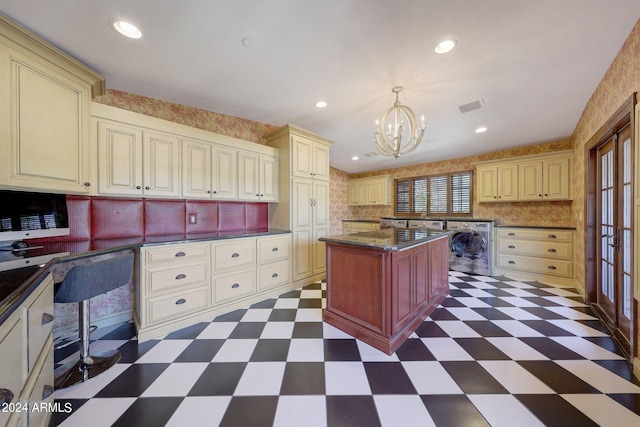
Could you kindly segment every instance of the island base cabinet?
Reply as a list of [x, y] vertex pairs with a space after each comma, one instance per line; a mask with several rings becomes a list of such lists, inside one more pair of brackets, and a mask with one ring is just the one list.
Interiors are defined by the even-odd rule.
[[448, 258], [444, 257], [449, 237], [444, 237], [402, 250], [385, 250], [368, 247], [327, 242], [327, 306], [323, 313], [323, 320], [387, 354], [392, 354], [448, 294]]

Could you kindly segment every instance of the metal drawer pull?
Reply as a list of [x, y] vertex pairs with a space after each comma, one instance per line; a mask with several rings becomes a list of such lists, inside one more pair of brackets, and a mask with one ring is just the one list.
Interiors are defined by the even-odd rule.
[[54, 386], [50, 385], [44, 385], [42, 395], [42, 400], [44, 400], [53, 394], [54, 390]]
[[235, 283], [230, 287], [233, 289], [239, 288], [241, 286], [237, 283]]
[[548, 249], [548, 252], [552, 253], [556, 253], [557, 252], [556, 249], [552, 248]]
[[277, 273], [273, 273], [272, 276], [272, 278], [277, 278], [278, 276], [278, 274]]
[[510, 264], [515, 264], [516, 262], [511, 260], [507, 262]]
[[508, 233], [508, 236], [515, 236], [516, 234], [512, 232]]
[[181, 280], [186, 278], [187, 276], [184, 274], [180, 274], [176, 276], [175, 279], [177, 280]]
[[176, 305], [180, 305], [186, 303], [186, 299], [182, 298], [178, 300], [175, 303]]
[[552, 270], [556, 270], [557, 268], [555, 266], [551, 265], [547, 267], [549, 268], [548, 269]]
[[230, 256], [233, 258], [235, 258], [239, 257], [239, 254], [238, 253], [234, 253]]
[[176, 253], [175, 256], [176, 257], [182, 257], [186, 256], [186, 253], [185, 253], [181, 251], [181, 252]]
[[278, 250], [278, 247], [274, 247], [273, 249], [272, 247], [272, 252], [278, 252], [279, 248]]
[[11, 403], [14, 397], [14, 395], [9, 389], [1, 388], [0, 389], [0, 404], [9, 403]]
[[45, 325], [52, 322], [54, 320], [54, 316], [48, 313], [43, 313], [42, 318], [41, 325]]
[[553, 239], [557, 238], [557, 236], [553, 234], [551, 234], [547, 236], [548, 238]]
[[509, 245], [508, 248], [511, 249], [515, 249], [515, 246], [513, 245]]

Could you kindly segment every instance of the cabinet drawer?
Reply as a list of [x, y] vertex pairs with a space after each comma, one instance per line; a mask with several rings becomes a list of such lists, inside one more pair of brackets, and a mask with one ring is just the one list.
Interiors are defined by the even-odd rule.
[[189, 265], [183, 265], [167, 268], [151, 268], [146, 270], [147, 280], [147, 291], [150, 293], [162, 291], [168, 289], [197, 284], [200, 283], [204, 284], [209, 283], [209, 276], [208, 261], [198, 263]]
[[530, 255], [539, 257], [572, 260], [572, 244], [565, 242], [537, 241], [532, 240], [500, 239], [497, 242], [497, 249], [498, 253], [505, 254]]
[[218, 244], [213, 246], [213, 270], [219, 270], [234, 267], [256, 264], [256, 243], [255, 239], [239, 239], [232, 242], [223, 244]]
[[50, 282], [45, 285], [44, 289], [27, 309], [28, 329], [28, 371], [31, 371], [42, 350], [45, 343], [52, 330], [53, 322], [53, 289], [54, 287], [53, 280], [50, 275], [46, 280]]
[[165, 261], [177, 261], [179, 262], [189, 260], [198, 257], [208, 257], [210, 245], [208, 244], [189, 244], [187, 245], [168, 245], [168, 246], [156, 249], [146, 249], [145, 259], [147, 264]]
[[256, 288], [256, 273], [254, 268], [246, 271], [232, 273], [214, 278], [214, 301], [219, 302], [240, 297], [254, 293]]
[[499, 239], [505, 238], [512, 239], [526, 239], [550, 241], [572, 242], [572, 238], [573, 232], [568, 230], [542, 229], [506, 229], [498, 228], [495, 236]]
[[537, 273], [547, 275], [557, 276], [570, 278], [573, 277], [573, 270], [571, 261], [537, 258], [522, 256], [498, 254], [496, 257], [496, 263], [497, 267], [502, 268]]
[[272, 261], [287, 259], [290, 258], [291, 234], [270, 238], [258, 238], [258, 264], [273, 262]]
[[282, 261], [260, 266], [257, 271], [258, 289], [261, 290], [266, 289], [287, 283], [289, 282], [290, 270], [291, 266], [289, 260]]
[[210, 286], [203, 286], [161, 297], [149, 298], [147, 301], [148, 314], [147, 315], [148, 324], [151, 324], [177, 317], [188, 313], [197, 311], [208, 307], [210, 299]]

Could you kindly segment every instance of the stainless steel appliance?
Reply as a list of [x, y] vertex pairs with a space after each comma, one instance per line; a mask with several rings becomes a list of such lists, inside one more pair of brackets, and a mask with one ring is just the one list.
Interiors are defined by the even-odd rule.
[[407, 228], [408, 224], [408, 220], [404, 219], [385, 218], [381, 218], [380, 223], [380, 227], [381, 229], [386, 228]]
[[413, 219], [408, 221], [408, 228], [426, 228], [434, 230], [444, 230], [445, 228], [446, 221], [442, 220], [418, 219]]
[[446, 229], [454, 231], [450, 237], [450, 248], [449, 269], [453, 270], [482, 275], [490, 276], [492, 272], [491, 264], [493, 221], [453, 220], [447, 220]]

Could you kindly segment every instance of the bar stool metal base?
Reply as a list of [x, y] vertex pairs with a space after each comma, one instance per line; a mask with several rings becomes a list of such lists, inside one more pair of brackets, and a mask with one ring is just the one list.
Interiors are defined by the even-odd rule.
[[55, 389], [65, 388], [88, 380], [102, 373], [117, 363], [121, 357], [121, 353], [116, 350], [109, 350], [92, 354], [88, 359], [79, 359], [68, 363], [57, 368], [54, 373], [54, 383]]

